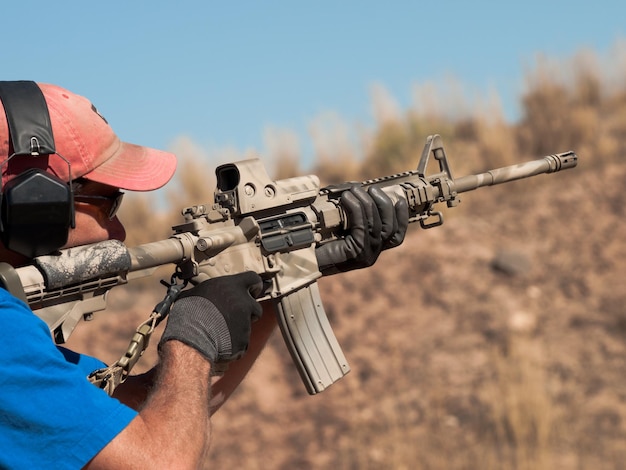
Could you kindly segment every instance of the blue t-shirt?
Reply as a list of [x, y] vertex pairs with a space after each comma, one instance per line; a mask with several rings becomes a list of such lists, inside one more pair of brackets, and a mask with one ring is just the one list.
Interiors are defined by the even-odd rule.
[[48, 327], [22, 302], [0, 287], [0, 467], [13, 469], [30, 468], [78, 469], [84, 466], [138, 414], [93, 385], [85, 378], [88, 373], [104, 365], [98, 360], [56, 347], [52, 341]]

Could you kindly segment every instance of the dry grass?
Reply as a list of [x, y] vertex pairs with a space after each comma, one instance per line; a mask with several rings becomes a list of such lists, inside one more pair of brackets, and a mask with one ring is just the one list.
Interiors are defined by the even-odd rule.
[[[380, 86], [375, 92], [376, 128], [353, 130], [333, 117], [313, 129], [317, 173], [327, 183], [395, 173], [415, 166], [427, 134], [441, 133], [456, 176], [572, 149], [582, 158], [577, 170], [468, 194], [440, 229], [425, 231], [412, 230], [403, 246], [384, 254], [377, 266], [320, 281], [326, 309], [354, 371], [318, 397], [307, 397], [277, 334], [248, 379], [214, 421], [215, 437], [209, 468], [474, 469], [622, 468], [626, 452], [626, 340], [626, 294], [623, 288], [626, 232], [624, 198], [626, 187], [626, 80], [616, 80], [622, 60], [608, 60], [613, 69], [585, 51], [568, 60], [551, 63], [541, 58], [528, 74], [528, 87], [522, 99], [523, 115], [519, 123], [507, 124], [496, 110], [480, 113], [437, 114], [437, 93], [432, 104], [420, 102], [403, 112]], [[82, 328], [73, 342], [105, 357], [118, 356], [123, 342], [139, 312], [136, 292], [131, 299], [119, 298], [117, 308], [133, 310], [133, 322], [115, 317], [100, 323], [102, 330]], [[172, 199], [170, 212], [212, 196], [204, 162], [185, 158], [179, 172], [178, 196]], [[139, 198], [131, 201], [126, 224], [132, 241], [148, 241], [162, 236], [163, 220], [152, 213], [157, 202]], [[268, 161], [274, 161], [277, 178], [299, 169], [297, 139], [287, 131], [274, 131]], [[611, 53], [623, 58], [623, 46]]]

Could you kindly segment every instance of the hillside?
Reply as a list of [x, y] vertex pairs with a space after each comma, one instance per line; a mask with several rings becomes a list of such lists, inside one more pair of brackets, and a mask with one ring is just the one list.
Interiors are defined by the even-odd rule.
[[[626, 89], [607, 92], [592, 66], [567, 76], [566, 86], [556, 76], [539, 73], [523, 101], [524, 115], [518, 124], [509, 125], [493, 116], [452, 120], [410, 111], [400, 119], [384, 122], [370, 134], [362, 166], [354, 155], [320, 156], [315, 172], [329, 181], [378, 176], [413, 167], [427, 134], [441, 132], [456, 176], [573, 149], [581, 159], [576, 169], [467, 193], [459, 207], [445, 211], [445, 225], [427, 231], [412, 226], [403, 246], [384, 253], [373, 268], [321, 279], [322, 298], [338, 338], [353, 372], [322, 394], [310, 398], [301, 384], [278, 332], [245, 382], [214, 419], [214, 439], [208, 468], [285, 469], [612, 469], [623, 468], [626, 457], [626, 292], [624, 288], [626, 247], [624, 136], [626, 132]], [[158, 300], [163, 290], [117, 290], [111, 297], [111, 312], [97, 315], [92, 325], [80, 325], [69, 345], [112, 362], [122, 353], [134, 329]], [[129, 202], [131, 244], [163, 237], [163, 221], [152, 216], [150, 201]], [[184, 186], [193, 202], [210, 200], [198, 166], [182, 166]], [[298, 165], [278, 157], [280, 178], [293, 175]], [[153, 346], [138, 367], [147, 368], [156, 360]]]

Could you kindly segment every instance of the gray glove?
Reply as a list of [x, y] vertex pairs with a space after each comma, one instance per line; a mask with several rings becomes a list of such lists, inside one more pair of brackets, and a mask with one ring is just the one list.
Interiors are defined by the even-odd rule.
[[261, 317], [263, 307], [254, 299], [261, 294], [263, 287], [261, 278], [255, 272], [247, 272], [239, 274], [210, 279], [180, 294], [169, 313], [167, 325], [160, 341], [159, 346], [172, 339], [178, 340], [197, 350], [213, 364], [217, 362], [227, 362], [241, 357], [247, 349], [250, 337], [251, 323]]
[[409, 214], [407, 201], [401, 198], [394, 205], [391, 200], [381, 188], [371, 186], [367, 192], [361, 186], [354, 186], [342, 193], [340, 203], [347, 215], [349, 226], [349, 232], [344, 238], [324, 244], [316, 249], [316, 256], [319, 268], [323, 275], [369, 267], [376, 261], [382, 250], [399, 245], [403, 242], [408, 225]]

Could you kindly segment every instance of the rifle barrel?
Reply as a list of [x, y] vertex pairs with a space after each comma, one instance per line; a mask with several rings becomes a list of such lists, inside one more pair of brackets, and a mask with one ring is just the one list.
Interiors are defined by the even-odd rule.
[[458, 193], [469, 191], [485, 186], [490, 186], [508, 182], [545, 173], [551, 173], [575, 167], [577, 164], [577, 156], [573, 151], [551, 155], [532, 161], [491, 170], [487, 172], [475, 175], [468, 175], [454, 180], [454, 190]]

